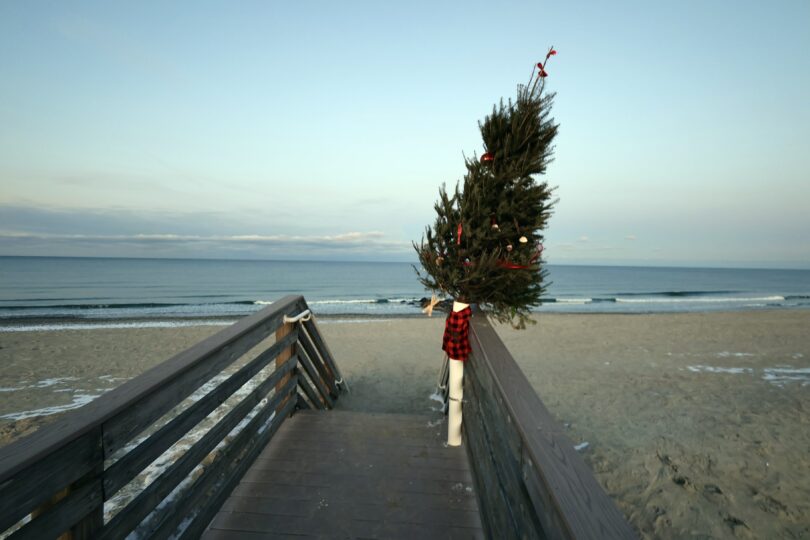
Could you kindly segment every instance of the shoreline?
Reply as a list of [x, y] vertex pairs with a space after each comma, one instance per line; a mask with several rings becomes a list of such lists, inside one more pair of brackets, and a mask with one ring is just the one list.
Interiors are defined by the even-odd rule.
[[[68, 330], [161, 328], [181, 328], [201, 326], [228, 326], [251, 314], [232, 316], [205, 315], [195, 316], [120, 317], [100, 318], [61, 316], [0, 317], [0, 332], [26, 332]], [[684, 316], [714, 314], [758, 313], [763, 314], [787, 312], [810, 312], [810, 306], [787, 306], [737, 309], [718, 309], [671, 311], [553, 311], [541, 311], [533, 312], [534, 319], [552, 316], [556, 317], [625, 316], [636, 317], [659, 316]], [[318, 320], [326, 322], [392, 320], [412, 320], [428, 317], [420, 312], [406, 313], [319, 313], [313, 310]], [[435, 309], [435, 318], [445, 318], [447, 313]]]

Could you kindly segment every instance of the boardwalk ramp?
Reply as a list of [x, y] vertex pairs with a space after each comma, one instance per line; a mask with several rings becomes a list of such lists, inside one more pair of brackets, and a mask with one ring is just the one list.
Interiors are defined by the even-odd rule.
[[444, 445], [446, 423], [433, 424], [428, 416], [337, 411], [325, 412], [302, 411], [296, 414], [280, 428], [272, 441], [259, 456], [215, 516], [203, 538], [216, 539], [320, 537], [349, 538], [484, 538], [468, 458], [463, 448]]

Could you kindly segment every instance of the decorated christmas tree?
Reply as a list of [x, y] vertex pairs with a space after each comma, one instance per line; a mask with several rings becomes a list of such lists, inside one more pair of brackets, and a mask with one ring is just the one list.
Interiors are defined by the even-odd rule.
[[542, 266], [543, 235], [554, 203], [550, 186], [538, 177], [544, 174], [553, 154], [553, 142], [558, 128], [550, 114], [554, 94], [545, 92], [548, 60], [557, 53], [553, 48], [548, 51], [544, 62], [536, 64], [528, 85], [518, 85], [516, 101], [500, 102], [479, 126], [484, 144], [484, 154], [479, 158], [465, 159], [467, 171], [462, 184], [449, 194], [442, 186], [435, 207], [437, 214], [435, 224], [428, 228], [420, 244], [415, 246], [424, 272], [417, 271], [421, 283], [436, 293], [447, 295], [461, 302], [477, 304], [484, 312], [501, 322], [508, 322], [521, 329], [530, 319], [530, 309], [540, 304], [545, 288], [546, 273]]

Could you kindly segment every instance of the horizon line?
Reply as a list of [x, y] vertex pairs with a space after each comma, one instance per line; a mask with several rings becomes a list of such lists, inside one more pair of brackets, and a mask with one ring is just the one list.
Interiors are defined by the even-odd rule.
[[[254, 258], [202, 257], [149, 257], [127, 256], [75, 256], [53, 255], [24, 255], [0, 254], [1, 258], [71, 259], [124, 260], [150, 260], [187, 261], [221, 261], [244, 262], [275, 262], [306, 263], [360, 263], [383, 264], [405, 264], [414, 265], [419, 261], [366, 260], [330, 259], [276, 259]], [[653, 263], [649, 264], [625, 263], [553, 262], [547, 262], [543, 266], [603, 267], [610, 268], [672, 268], [722, 270], [773, 270], [806, 271], [810, 270], [810, 263], [794, 263], [799, 266], [788, 267], [766, 266], [729, 266], [711, 265], [711, 263], [697, 263], [697, 265], [688, 263]]]

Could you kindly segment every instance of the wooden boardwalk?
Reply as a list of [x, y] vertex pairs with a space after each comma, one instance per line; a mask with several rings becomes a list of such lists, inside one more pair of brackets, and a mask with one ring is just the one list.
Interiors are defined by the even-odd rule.
[[424, 540], [434, 538], [484, 538], [467, 455], [463, 447], [450, 448], [444, 445], [446, 424], [432, 425], [428, 416], [337, 411], [322, 412], [300, 411], [285, 422], [245, 475], [213, 519], [202, 538], [210, 540], [219, 539], [315, 537], [320, 538], [403, 538]]

